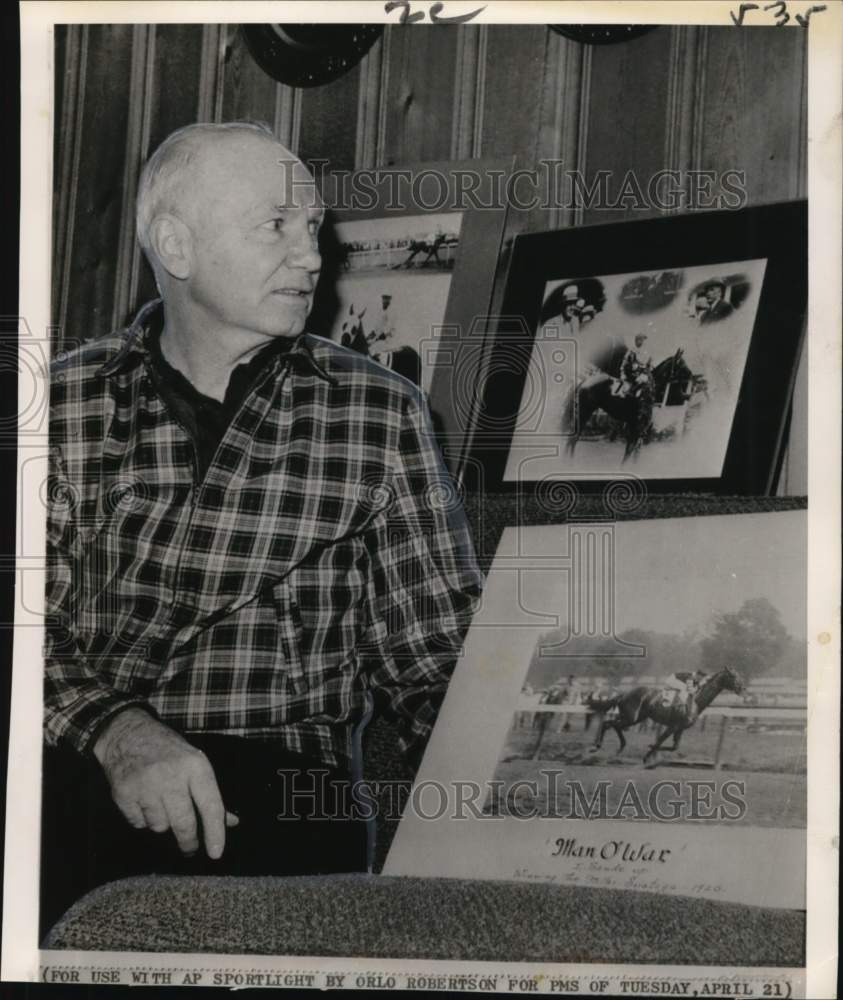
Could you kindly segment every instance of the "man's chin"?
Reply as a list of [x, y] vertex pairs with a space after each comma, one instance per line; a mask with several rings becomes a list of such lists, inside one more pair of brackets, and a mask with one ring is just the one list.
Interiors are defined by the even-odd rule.
[[282, 310], [273, 310], [272, 314], [267, 316], [261, 326], [262, 331], [274, 337], [282, 337], [293, 338], [305, 330], [309, 309], [284, 309]]
[[307, 318], [311, 310], [312, 302], [310, 298], [298, 300], [294, 299], [285, 301], [281, 296], [277, 296], [278, 304], [272, 311], [273, 319], [271, 325], [275, 327], [278, 335], [287, 336], [295, 336], [304, 330]]

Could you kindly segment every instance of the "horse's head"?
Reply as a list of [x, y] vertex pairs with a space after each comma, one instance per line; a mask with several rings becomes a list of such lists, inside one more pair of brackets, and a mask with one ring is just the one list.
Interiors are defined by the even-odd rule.
[[725, 666], [721, 672], [723, 688], [730, 690], [737, 694], [741, 694], [744, 690], [745, 684], [739, 673], [732, 666]]

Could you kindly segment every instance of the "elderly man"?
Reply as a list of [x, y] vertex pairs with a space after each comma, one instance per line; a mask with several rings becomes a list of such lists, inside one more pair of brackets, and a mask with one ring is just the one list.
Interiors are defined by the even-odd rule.
[[129, 329], [88, 343], [53, 366], [46, 665], [42, 925], [46, 927], [79, 892], [112, 878], [143, 872], [277, 874], [365, 868], [365, 826], [349, 808], [350, 779], [360, 774], [360, 731], [375, 710], [398, 722], [404, 751], [416, 760], [430, 730], [482, 586], [466, 524], [440, 459], [423, 396], [411, 383], [355, 352], [304, 331], [320, 269], [318, 235], [323, 212], [309, 171], [259, 125], [233, 123], [182, 128], [160, 146], [142, 172], [137, 201], [138, 237], [154, 271], [161, 298], [144, 308]]

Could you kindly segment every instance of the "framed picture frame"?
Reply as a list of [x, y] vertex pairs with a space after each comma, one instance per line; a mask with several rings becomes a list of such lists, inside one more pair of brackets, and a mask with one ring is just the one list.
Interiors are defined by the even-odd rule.
[[506, 199], [501, 196], [501, 179], [512, 173], [513, 159], [478, 159], [382, 167], [329, 176], [322, 185], [324, 200], [329, 207], [322, 237], [323, 271], [310, 324], [312, 331], [364, 353], [419, 385], [427, 395], [433, 422], [448, 466], [455, 473], [465, 445], [475, 393], [474, 378], [482, 352], [475, 330], [478, 317], [486, 318], [491, 307], [507, 216]]
[[651, 492], [701, 492], [766, 495], [774, 490], [804, 330], [807, 304], [807, 202], [803, 200], [734, 210], [708, 212], [523, 235], [515, 239], [506, 279], [502, 311], [488, 359], [464, 482], [469, 489], [524, 492], [549, 481], [566, 480], [587, 492], [606, 488], [607, 482], [632, 479]]

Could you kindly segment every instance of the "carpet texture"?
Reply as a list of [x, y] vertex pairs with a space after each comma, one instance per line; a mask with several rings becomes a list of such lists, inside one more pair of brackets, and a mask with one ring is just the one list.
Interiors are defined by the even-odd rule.
[[250, 879], [158, 877], [128, 879], [97, 889], [76, 904], [51, 931], [45, 947], [57, 949], [303, 955], [480, 961], [601, 962], [801, 966], [805, 914], [653, 894], [509, 882], [445, 880], [349, 875]]
[[580, 523], [592, 520], [611, 522], [665, 518], [756, 513], [803, 509], [807, 508], [807, 497], [771, 497], [717, 496], [706, 494], [647, 494], [642, 483], [609, 482], [603, 493], [575, 495], [564, 483], [543, 482], [534, 488], [526, 488], [519, 493], [491, 494], [468, 493], [462, 500], [471, 527], [479, 562], [484, 572], [488, 572], [505, 526]]

